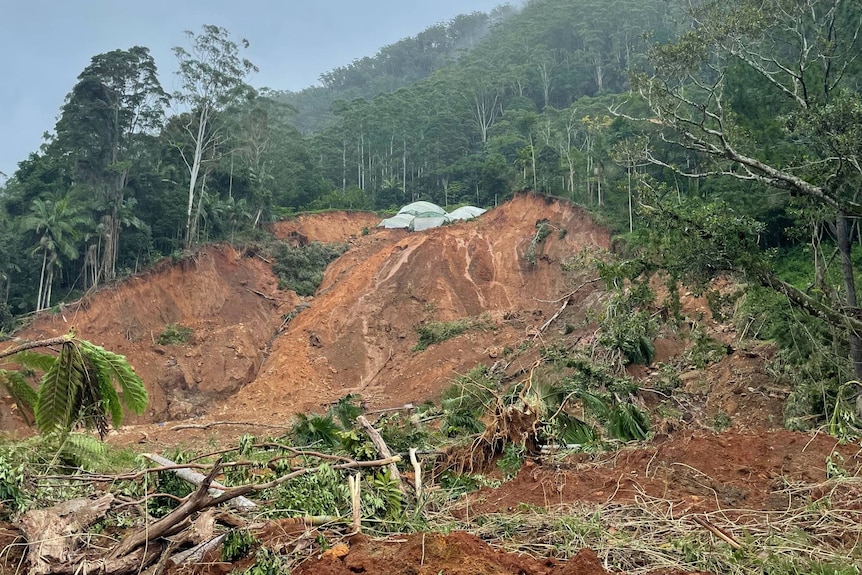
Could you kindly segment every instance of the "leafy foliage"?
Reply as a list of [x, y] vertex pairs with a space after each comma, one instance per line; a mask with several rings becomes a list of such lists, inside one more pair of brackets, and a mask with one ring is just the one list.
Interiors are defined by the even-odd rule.
[[414, 346], [413, 351], [421, 351], [426, 349], [431, 345], [439, 343], [458, 336], [472, 329], [489, 329], [492, 325], [485, 316], [475, 318], [469, 317], [451, 321], [431, 321], [418, 324], [413, 327], [419, 336], [418, 343]]
[[287, 243], [281, 242], [276, 245], [273, 254], [276, 260], [273, 268], [279, 279], [279, 288], [293, 290], [299, 295], [309, 296], [314, 294], [322, 281], [326, 267], [346, 251], [348, 246], [344, 244], [326, 244], [314, 242], [302, 247], [294, 247]]
[[167, 324], [156, 340], [159, 345], [180, 345], [186, 342], [192, 337], [194, 332], [191, 328], [177, 324]]
[[44, 372], [37, 391], [32, 389], [19, 371], [0, 370], [0, 381], [12, 395], [25, 415], [32, 410], [35, 422], [42, 434], [60, 437], [61, 444], [75, 426], [96, 429], [102, 437], [107, 432], [108, 416], [115, 427], [122, 423], [123, 407], [137, 414], [143, 413], [149, 399], [143, 382], [123, 357], [91, 343], [71, 336], [56, 339], [30, 343], [23, 347], [30, 348], [59, 343], [60, 351], [57, 357], [23, 350], [12, 356], [11, 361], [35, 368]]

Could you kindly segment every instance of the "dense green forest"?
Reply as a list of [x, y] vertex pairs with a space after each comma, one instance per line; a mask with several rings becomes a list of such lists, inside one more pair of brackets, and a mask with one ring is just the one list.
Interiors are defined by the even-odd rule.
[[320, 85], [296, 93], [254, 89], [248, 82], [256, 66], [242, 55], [247, 44], [214, 25], [188, 34], [186, 46], [175, 48], [181, 88], [176, 94], [165, 93], [148, 49], [138, 46], [97, 55], [77, 78], [43, 147], [24, 159], [0, 193], [0, 327], [12, 329], [15, 316], [47, 308], [204, 241], [251, 239], [269, 222], [300, 210], [336, 208], [386, 210], [415, 199], [491, 206], [522, 188], [567, 198], [587, 207], [625, 238], [626, 276], [635, 281], [660, 268], [695, 286], [721, 273], [737, 274], [755, 287], [746, 300], [750, 334], [779, 339], [785, 348], [782, 367], [800, 383], [799, 413], [822, 412], [824, 404], [850, 398], [855, 388], [845, 381], [862, 378], [862, 321], [857, 304], [855, 243], [861, 242], [859, 191], [862, 180], [862, 59], [857, 58], [862, 7], [848, 0], [701, 0], [691, 3], [662, 0], [531, 0], [518, 10], [505, 5], [490, 13], [465, 14], [322, 75]]

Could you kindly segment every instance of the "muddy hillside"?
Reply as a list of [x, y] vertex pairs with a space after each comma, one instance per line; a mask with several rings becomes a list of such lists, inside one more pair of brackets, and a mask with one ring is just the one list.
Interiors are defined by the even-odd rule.
[[[377, 229], [374, 214], [340, 212], [301, 217], [275, 225], [276, 236], [299, 245], [312, 241], [349, 242], [350, 250], [328, 267], [323, 283], [314, 298], [299, 298], [292, 292], [279, 290], [268, 259], [254, 249], [241, 252], [225, 246], [209, 246], [180, 261], [167, 260], [149, 272], [101, 290], [54, 313], [43, 313], [19, 337], [30, 341], [74, 331], [82, 337], [127, 356], [149, 388], [151, 400], [147, 413], [132, 424], [160, 422], [210, 414], [213, 418], [263, 422], [284, 421], [296, 412], [320, 409], [348, 393], [360, 394], [371, 409], [435, 399], [457, 373], [463, 373], [480, 363], [491, 364], [526, 338], [535, 335], [559, 307], [559, 299], [587, 278], [582, 267], [565, 264], [585, 250], [607, 250], [610, 236], [577, 207], [529, 195], [522, 195], [476, 219], [420, 233]], [[417, 326], [464, 319], [472, 328], [459, 336], [418, 351]], [[577, 293], [579, 314], [597, 305], [601, 298], [591, 285]], [[12, 405], [6, 401], [0, 422], [6, 430], [21, 427]]]

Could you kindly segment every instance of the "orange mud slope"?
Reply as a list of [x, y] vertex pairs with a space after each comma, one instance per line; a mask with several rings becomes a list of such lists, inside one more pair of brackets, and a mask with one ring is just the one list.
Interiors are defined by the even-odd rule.
[[[298, 300], [292, 292], [278, 292], [276, 279], [268, 265], [253, 255], [240, 254], [232, 248], [214, 246], [205, 248], [176, 264], [166, 260], [151, 271], [104, 289], [74, 305], [61, 308], [61, 313], [44, 313], [18, 336], [27, 341], [65, 334], [73, 327], [79, 336], [126, 356], [149, 388], [150, 402], [147, 412], [137, 421], [153, 421], [182, 418], [201, 413], [216, 399], [222, 400], [255, 378], [263, 360], [267, 343], [281, 321], [281, 314], [293, 308]], [[158, 345], [158, 337], [170, 323], [192, 328], [194, 336], [184, 345]], [[7, 399], [2, 405], [1, 429], [12, 430], [21, 425], [19, 418], [6, 415], [15, 410]]]
[[[348, 393], [359, 393], [370, 407], [389, 407], [435, 399], [457, 373], [464, 373], [481, 362], [491, 364], [506, 346], [514, 345], [543, 324], [560, 306], [558, 300], [583, 281], [583, 272], [562, 273], [561, 262], [586, 248], [608, 249], [609, 234], [592, 223], [585, 213], [572, 206], [525, 194], [475, 220], [411, 235], [401, 230], [378, 230], [358, 241], [358, 245], [330, 266], [317, 296], [308, 308], [298, 314], [272, 346], [272, 351], [256, 381], [242, 389], [217, 415], [225, 420], [238, 415], [257, 420], [277, 420], [295, 412], [319, 409]], [[487, 329], [476, 329], [421, 351], [413, 351], [418, 338], [415, 328], [418, 323], [483, 317]], [[536, 223], [545, 218], [554, 230], [535, 250], [535, 266], [525, 257], [537, 230]], [[599, 301], [589, 288], [578, 293], [583, 308]]]
[[[483, 363], [489, 364], [546, 322], [560, 305], [559, 299], [585, 280], [583, 270], [563, 274], [561, 262], [586, 248], [608, 249], [610, 236], [577, 207], [530, 195], [522, 195], [476, 219], [420, 233], [375, 228], [378, 216], [360, 212], [332, 212], [301, 216], [274, 226], [279, 237], [301, 241], [350, 242], [352, 249], [330, 266], [317, 296], [303, 301], [291, 292], [280, 292], [270, 266], [252, 253], [241, 254], [228, 247], [209, 246], [177, 264], [166, 260], [150, 272], [103, 289], [56, 314], [44, 313], [18, 336], [28, 341], [63, 334], [74, 326], [78, 335], [126, 356], [148, 386], [151, 399], [147, 414], [128, 423], [162, 422], [206, 415], [215, 420], [234, 420], [282, 425], [296, 412], [320, 409], [348, 393], [359, 393], [370, 407], [387, 407], [436, 398], [455, 376]], [[418, 340], [415, 326], [421, 322], [481, 318], [485, 329], [471, 331], [422, 351], [412, 351]], [[192, 328], [194, 337], [180, 345], [158, 345], [157, 338], [170, 323]], [[580, 291], [566, 312], [579, 315], [599, 302], [592, 283]], [[22, 426], [8, 397], [0, 405], [0, 429], [13, 430]], [[553, 231], [526, 258], [540, 220], [547, 220]]]
[[292, 219], [276, 222], [272, 227], [272, 231], [277, 238], [292, 241], [300, 245], [315, 241], [325, 243], [345, 242], [349, 237], [361, 235], [364, 229], [374, 230], [382, 218], [371, 212], [360, 212], [332, 211], [312, 214], [301, 214]]

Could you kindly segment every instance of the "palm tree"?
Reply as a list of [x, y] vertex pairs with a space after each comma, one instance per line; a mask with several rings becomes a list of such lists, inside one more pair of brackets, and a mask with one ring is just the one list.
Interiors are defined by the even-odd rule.
[[34, 231], [41, 236], [33, 250], [34, 255], [42, 253], [42, 260], [36, 311], [50, 307], [54, 269], [62, 264], [59, 255], [71, 260], [78, 258], [78, 250], [74, 241], [80, 236], [80, 228], [90, 221], [79, 213], [80, 209], [77, 205], [70, 203], [66, 196], [55, 200], [36, 199], [32, 202], [29, 215], [22, 219], [21, 231]]

